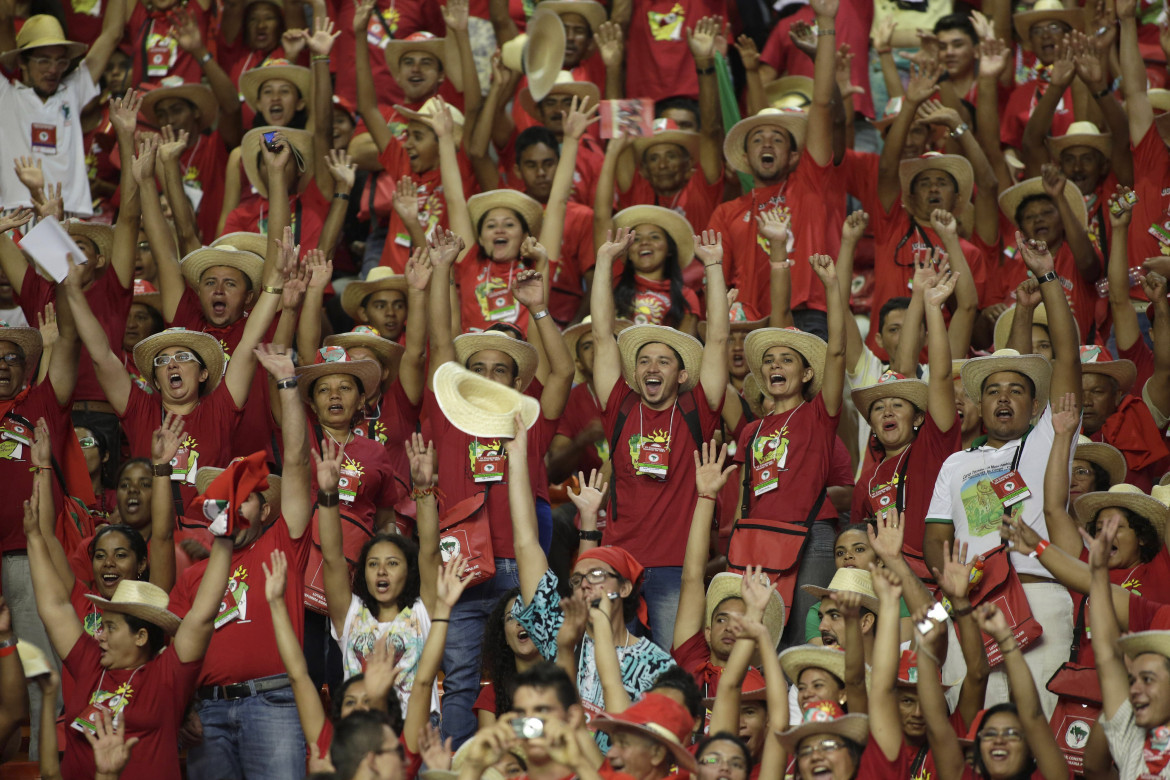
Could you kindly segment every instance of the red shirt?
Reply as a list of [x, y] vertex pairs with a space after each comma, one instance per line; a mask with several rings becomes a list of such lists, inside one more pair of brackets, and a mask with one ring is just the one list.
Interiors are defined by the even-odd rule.
[[[684, 557], [688, 527], [697, 495], [694, 476], [694, 453], [698, 448], [679, 403], [664, 410], [650, 410], [638, 397], [615, 438], [614, 433], [623, 400], [634, 392], [625, 381], [618, 381], [609, 395], [603, 417], [607, 440], [618, 439], [617, 449], [611, 453], [613, 490], [610, 516], [603, 544], [621, 546], [645, 566], [681, 566]], [[704, 441], [709, 440], [721, 419], [722, 397], [716, 409], [710, 409], [701, 382], [690, 391]], [[664, 479], [639, 473], [635, 468], [643, 444], [666, 444], [667, 473]]]
[[828, 197], [826, 193], [844, 194], [844, 177], [839, 167], [819, 165], [805, 152], [796, 168], [780, 183], [756, 188], [741, 197], [716, 207], [708, 228], [722, 232], [724, 244], [724, 272], [728, 286], [738, 288], [741, 303], [761, 312], [770, 311], [770, 268], [765, 240], [759, 236], [755, 216], [785, 204], [792, 212], [788, 256], [795, 261], [791, 274], [791, 306], [793, 310], [805, 308], [825, 310], [824, 288], [806, 260], [811, 254], [823, 252], [835, 257], [840, 249], [840, 227], [845, 217], [845, 197]]
[[164, 78], [178, 76], [184, 83], [200, 83], [203, 74], [200, 64], [193, 55], [183, 50], [178, 44], [176, 32], [177, 15], [180, 11], [190, 17], [198, 28], [203, 41], [211, 40], [212, 15], [203, 9], [198, 2], [184, 2], [166, 11], [148, 11], [145, 3], [136, 3], [127, 22], [125, 41], [129, 46], [133, 62], [133, 75], [130, 83], [138, 85], [147, 84], [158, 86]]
[[692, 30], [697, 22], [704, 17], [717, 15], [727, 18], [727, 4], [725, 0], [643, 0], [635, 3], [626, 38], [626, 86], [625, 95], [631, 98], [649, 98], [655, 101], [677, 95], [698, 98], [698, 79], [687, 41], [686, 31]]
[[[898, 456], [890, 457], [864, 469], [854, 494], [850, 517], [852, 522], [860, 522], [877, 514], [881, 497], [888, 497], [893, 502], [899, 479], [906, 479], [904, 504], [901, 508], [907, 521], [903, 545], [917, 552], [922, 552], [927, 509], [933, 494], [935, 481], [945, 459], [961, 448], [961, 426], [956, 419], [947, 432], [941, 432], [930, 414], [926, 413], [924, 422], [911, 445]], [[885, 492], [891, 487], [895, 489], [890, 492]]]
[[[678, 327], [681, 323], [681, 316], [677, 322], [670, 316], [671, 302], [670, 279], [652, 280], [635, 273], [633, 279], [635, 291], [631, 310], [621, 312], [619, 316], [628, 318], [636, 324], [651, 324]], [[687, 314], [700, 315], [700, 305], [696, 295], [690, 288], [683, 286], [680, 291], [683, 297], [683, 318]], [[614, 284], [615, 290], [622, 275], [622, 268], [614, 267]]]
[[840, 167], [845, 178], [846, 192], [861, 202], [862, 209], [873, 215], [882, 213], [877, 189], [880, 163], [880, 155], [874, 153], [847, 149]]
[[[827, 487], [854, 487], [853, 469], [850, 455], [847, 447], [839, 436], [835, 436], [831, 453], [830, 470], [827, 480]], [[839, 513], [831, 500], [826, 498], [816, 519], [836, 522]]]
[[[10, 413], [0, 420], [0, 479], [13, 498], [0, 504], [0, 523], [0, 551], [5, 552], [26, 550], [26, 542], [23, 526], [23, 499], [32, 494], [33, 482], [30, 452], [31, 444], [24, 444], [11, 437], [15, 435], [30, 441], [38, 418], [44, 417], [49, 426], [53, 457], [59, 463], [64, 464], [67, 437], [73, 433], [69, 406], [59, 407], [50, 379], [32, 387], [22, 400], [18, 401]], [[60, 507], [62, 499], [58, 481], [54, 478], [52, 485], [55, 503]], [[14, 415], [23, 419], [14, 419]]]
[[[583, 382], [574, 386], [570, 392], [564, 412], [558, 421], [555, 433], [573, 439], [596, 421], [600, 422], [602, 415], [599, 403], [588, 383]], [[608, 440], [603, 434], [597, 441], [582, 448], [576, 468], [588, 475], [592, 469], [600, 469], [605, 461], [610, 457]]]
[[1153, 352], [1145, 342], [1140, 336], [1129, 349], [1118, 348], [1118, 359], [1129, 359], [1136, 365], [1137, 373], [1133, 392], [1140, 394], [1146, 383], [1152, 377], [1155, 368]]
[[493, 683], [489, 681], [481, 686], [480, 691], [472, 708], [473, 712], [477, 712], [481, 710], [488, 712], [493, 715], [497, 715], [496, 708], [496, 697]]
[[[64, 660], [64, 667], [76, 682], [65, 701], [64, 716], [67, 725], [87, 710], [93, 698], [118, 714], [125, 737], [139, 739], [123, 774], [127, 777], [177, 780], [181, 777], [178, 749], [178, 730], [185, 716], [188, 702], [196, 687], [201, 661], [180, 662], [173, 648], [169, 647], [142, 667], [135, 670], [103, 670], [100, 663], [102, 651], [96, 640], [83, 633]], [[62, 776], [68, 780], [90, 779], [95, 776], [93, 752], [84, 734], [66, 725]]]
[[[1022, 146], [1024, 130], [1028, 120], [1038, 104], [1040, 98], [1049, 87], [1049, 82], [1041, 80], [1034, 80], [1016, 87], [1011, 93], [1003, 110], [1000, 136], [1004, 146], [1018, 149]], [[1053, 117], [1050, 135], [1057, 137], [1065, 134], [1069, 125], [1074, 121], [1072, 91], [1069, 87], [1060, 101]]]
[[573, 320], [580, 307], [584, 294], [584, 276], [595, 264], [595, 253], [593, 233], [593, 222], [594, 214], [593, 209], [570, 201], [567, 205], [560, 257], [552, 262], [553, 270], [549, 308], [554, 320], [563, 327]]
[[454, 275], [459, 291], [461, 324], [464, 331], [479, 331], [499, 322], [515, 324], [522, 332], [527, 333], [529, 318], [528, 310], [516, 300], [510, 288], [515, 276], [526, 268], [523, 260], [512, 260], [499, 262], [484, 258], [480, 247], [476, 244], [455, 267]]
[[[99, 322], [112, 350], [120, 350], [132, 299], [132, 289], [122, 285], [114, 268], [108, 265], [85, 293], [86, 299]], [[57, 285], [40, 276], [31, 265], [25, 273], [18, 300], [28, 322], [36, 323], [36, 315], [43, 312], [47, 304], [56, 302]], [[72, 397], [76, 401], [106, 401], [106, 396], [97, 379], [89, 352], [82, 344], [80, 348], [76, 387]], [[35, 424], [35, 419], [29, 420]]]
[[415, 405], [408, 399], [399, 380], [395, 379], [383, 396], [378, 409], [354, 426], [355, 435], [368, 437], [384, 447], [390, 462], [393, 477], [399, 485], [399, 497], [395, 509], [414, 517], [414, 506], [410, 496], [412, 486], [410, 475], [409, 459], [406, 452], [405, 443], [418, 428], [422, 400]]
[[184, 186], [200, 190], [203, 194], [196, 215], [197, 226], [206, 243], [215, 236], [224, 196], [225, 176], [229, 154], [225, 143], [218, 132], [204, 132], [198, 136], [194, 144], [182, 153], [180, 160]]
[[636, 169], [629, 189], [618, 193], [618, 209], [624, 209], [630, 206], [644, 204], [661, 206], [675, 211], [683, 215], [697, 231], [709, 223], [712, 215], [722, 198], [723, 192], [723, 181], [721, 176], [714, 184], [708, 184], [698, 160], [693, 160], [695, 169], [683, 189], [671, 199], [659, 198], [647, 179]]
[[[1145, 136], [1133, 146], [1134, 170], [1143, 174], [1135, 177], [1134, 190], [1139, 200], [1133, 207], [1132, 218], [1128, 235], [1128, 248], [1129, 266], [1133, 268], [1140, 267], [1146, 258], [1170, 255], [1170, 217], [1166, 214], [1170, 206], [1170, 153], [1156, 128], [1151, 125]], [[1161, 235], [1161, 241], [1156, 236]]]
[[[1151, 597], [1162, 597], [1170, 588], [1170, 552], [1163, 546], [1149, 563], [1141, 563], [1130, 569], [1109, 569], [1109, 578], [1111, 583], [1130, 591], [1130, 631], [1147, 630], [1136, 626], [1146, 625], [1162, 606]], [[1086, 632], [1075, 637], [1079, 644], [1076, 659], [1078, 665], [1094, 667], [1095, 661], [1088, 630], [1089, 614], [1086, 607], [1085, 620]], [[1070, 592], [1073, 599], [1073, 614], [1075, 619], [1085, 598], [1083, 594]], [[1088, 564], [1088, 551], [1083, 549], [1078, 558]], [[1135, 613], [1134, 604], [1141, 605]]]
[[[1063, 241], [1053, 258], [1056, 271], [1083, 340], [1093, 332], [1098, 296], [1094, 284], [1085, 280], [1078, 270], [1075, 258], [1067, 241]], [[1010, 298], [1014, 301], [1015, 291], [1019, 284], [1031, 276], [1025, 264], [1013, 248], [1010, 256], [1006, 251], [1002, 269]], [[1096, 265], [1100, 268], [1100, 258], [1095, 258]]]
[[[290, 195], [290, 225], [294, 233], [294, 239], [302, 248], [302, 254], [318, 245], [330, 204], [322, 195], [315, 184], [311, 182], [304, 192]], [[227, 216], [221, 235], [237, 232], [249, 232], [267, 235], [269, 199], [258, 196], [244, 199]]]
[[[248, 547], [235, 550], [232, 555], [230, 579], [199, 678], [199, 685], [226, 685], [285, 673], [276, 645], [269, 606], [264, 594], [265, 580], [261, 564], [267, 564], [273, 551], [279, 549], [288, 556], [288, 581], [283, 598], [298, 639], [302, 641], [304, 613], [302, 601], [303, 580], [311, 541], [308, 532], [293, 540], [284, 517], [279, 517]], [[194, 563], [183, 575], [171, 593], [170, 610], [184, 617], [191, 606], [206, 568], [207, 560]]]
[[[579, 143], [569, 201], [592, 208], [598, 180], [604, 160], [604, 151], [596, 141], [586, 134]], [[519, 133], [515, 128], [505, 147], [497, 147], [502, 186], [518, 189], [522, 188], [522, 181], [515, 177], [514, 167], [517, 163], [515, 152], [515, 143]]]

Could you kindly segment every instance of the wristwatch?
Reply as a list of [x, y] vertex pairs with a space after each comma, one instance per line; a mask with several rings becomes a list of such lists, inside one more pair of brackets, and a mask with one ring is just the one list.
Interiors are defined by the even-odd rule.
[[1050, 281], [1054, 281], [1058, 280], [1058, 276], [1054, 270], [1052, 270], [1037, 278], [1037, 281], [1040, 285]]
[[585, 530], [579, 530], [578, 535], [580, 540], [598, 542], [602, 541], [602, 531], [598, 530], [589, 531]]

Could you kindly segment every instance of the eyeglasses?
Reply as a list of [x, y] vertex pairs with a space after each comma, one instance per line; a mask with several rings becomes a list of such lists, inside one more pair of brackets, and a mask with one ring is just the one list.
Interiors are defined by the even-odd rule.
[[1033, 25], [1029, 28], [1029, 35], [1048, 33], [1053, 34], [1061, 34], [1069, 32], [1071, 28], [1067, 25], [1059, 22], [1052, 22], [1045, 24], [1038, 23]]
[[137, 251], [149, 251], [150, 247], [149, 241], [141, 241], [137, 243]]
[[17, 353], [7, 353], [3, 355], [0, 355], [0, 360], [10, 365], [23, 365], [24, 361], [24, 357]]
[[79, 444], [81, 448], [93, 448], [97, 447], [97, 442], [96, 438], [92, 437], [83, 437], [79, 439]]
[[714, 766], [721, 765], [736, 771], [746, 771], [747, 767], [743, 759], [735, 757], [726, 758], [717, 754], [709, 754], [698, 759], [698, 764], [706, 766]]
[[826, 739], [818, 743], [804, 746], [798, 749], [797, 754], [797, 758], [807, 758], [818, 752], [827, 755], [834, 753], [842, 749], [846, 746], [844, 741], [836, 739]]
[[171, 355], [159, 354], [152, 361], [154, 367], [160, 367], [168, 365], [172, 360], [179, 363], [198, 361], [198, 357], [194, 353], [188, 352], [181, 352]]
[[978, 732], [977, 736], [982, 740], [994, 740], [998, 738], [1005, 741], [1014, 742], [1022, 740], [1023, 735], [1021, 730], [1013, 728], [1006, 728], [1001, 731], [997, 731], [992, 729], [984, 729]]
[[1078, 477], [1092, 477], [1094, 473], [1091, 468], [1081, 467], [1077, 467], [1072, 470], [1072, 475]]
[[71, 64], [72, 60], [68, 58], [57, 58], [45, 56], [31, 56], [27, 58], [27, 62], [32, 65], [37, 67], [44, 68], [51, 67], [55, 69], [60, 69], [68, 67]]
[[590, 584], [599, 584], [603, 582], [608, 578], [612, 577], [616, 579], [619, 575], [600, 568], [589, 570], [584, 575], [574, 574], [569, 579], [570, 586], [575, 589], [581, 586], [582, 582], [587, 582]]

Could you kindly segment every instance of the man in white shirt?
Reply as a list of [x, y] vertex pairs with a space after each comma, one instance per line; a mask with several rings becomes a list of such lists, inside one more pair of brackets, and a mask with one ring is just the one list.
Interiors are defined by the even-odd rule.
[[5, 210], [31, 205], [28, 191], [15, 174], [13, 160], [23, 155], [37, 159], [42, 164], [46, 185], [61, 183], [65, 213], [75, 216], [92, 216], [93, 212], [86, 167], [81, 116], [83, 108], [100, 93], [97, 83], [125, 27], [125, 0], [113, 0], [108, 6], [101, 33], [86, 54], [86, 45], [67, 40], [56, 17], [44, 14], [31, 16], [13, 39], [13, 17], [0, 10], [0, 45], [15, 40], [16, 48], [0, 53], [0, 63], [8, 73], [20, 72], [19, 82], [0, 77], [0, 138], [4, 138], [4, 158], [0, 160], [0, 207]]
[[[1053, 356], [1051, 364], [1041, 355], [1021, 355], [1014, 350], [1000, 350], [991, 356], [968, 360], [960, 371], [968, 396], [979, 399], [987, 436], [976, 440], [971, 448], [952, 454], [941, 467], [927, 515], [924, 550], [927, 565], [943, 569], [943, 542], [966, 543], [972, 556], [987, 552], [1001, 543], [999, 532], [1004, 514], [1020, 518], [1047, 540], [1043, 508], [1044, 473], [1054, 436], [1048, 399], [1072, 393], [1079, 409], [1082, 389], [1077, 330], [1063, 290], [1056, 275], [1052, 256], [1044, 241], [1025, 241], [1016, 233], [1024, 262], [1037, 280], [1049, 317]], [[1043, 636], [1029, 647], [1025, 657], [1036, 679], [1047, 681], [1068, 658], [1073, 626], [1071, 598], [1033, 555], [1011, 553], [1010, 561], [1018, 574], [1033, 615], [1043, 630]], [[987, 707], [1009, 699], [1006, 674], [996, 669], [988, 682]], [[1040, 696], [1048, 718], [1055, 707], [1056, 696], [1043, 689]], [[1030, 421], [1040, 415], [1034, 427]]]

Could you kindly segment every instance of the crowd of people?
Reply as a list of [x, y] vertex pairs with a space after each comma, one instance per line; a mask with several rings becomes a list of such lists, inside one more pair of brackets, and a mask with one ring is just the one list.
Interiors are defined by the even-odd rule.
[[540, 780], [774, 780], [1170, 778], [1170, 75], [1170, 21], [1160, 0], [315, 0], [0, 0], [0, 480], [13, 489], [0, 505], [0, 775], [78, 778]]

